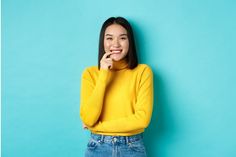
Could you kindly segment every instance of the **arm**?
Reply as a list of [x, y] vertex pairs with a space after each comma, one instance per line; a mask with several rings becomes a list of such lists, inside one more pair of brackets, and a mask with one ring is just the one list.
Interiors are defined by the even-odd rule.
[[134, 130], [142, 129], [147, 127], [148, 126], [151, 119], [152, 112], [153, 106], [153, 75], [151, 70], [148, 66], [143, 72], [142, 76], [140, 81], [139, 88], [137, 95], [137, 100], [135, 106], [135, 113], [131, 115], [126, 117], [122, 117], [118, 119], [107, 121], [102, 121], [104, 122], [99, 121], [94, 127], [89, 127], [90, 130], [100, 131], [107, 132], [128, 132]]
[[95, 82], [91, 76], [88, 70], [85, 70], [82, 75], [81, 89], [81, 93], [80, 112], [80, 116], [84, 124], [89, 127], [93, 126], [97, 121], [101, 113], [103, 105], [103, 101], [105, 90], [107, 84], [109, 73], [109, 71], [107, 70], [100, 70], [99, 73], [98, 80]]

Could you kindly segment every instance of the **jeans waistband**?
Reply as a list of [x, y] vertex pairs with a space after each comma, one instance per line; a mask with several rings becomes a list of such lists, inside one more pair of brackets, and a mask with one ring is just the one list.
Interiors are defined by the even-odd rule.
[[112, 143], [116, 142], [123, 143], [131, 143], [137, 141], [141, 139], [143, 139], [143, 133], [138, 134], [129, 136], [114, 136], [104, 135], [91, 133], [91, 138], [99, 142]]

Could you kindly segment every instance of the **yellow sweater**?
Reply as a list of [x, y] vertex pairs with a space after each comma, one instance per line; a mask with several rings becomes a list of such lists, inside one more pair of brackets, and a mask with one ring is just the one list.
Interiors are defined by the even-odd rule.
[[144, 64], [139, 64], [136, 68], [131, 70], [127, 68], [127, 64], [124, 60], [116, 62], [113, 62], [113, 70], [103, 70], [105, 69], [98, 70], [98, 67], [96, 66], [89, 67], [85, 69], [82, 75], [81, 91], [81, 95], [80, 116], [84, 124], [88, 126], [88, 129], [94, 133], [106, 135], [121, 136], [128, 136], [144, 132], [144, 129], [148, 126], [151, 119], [152, 112], [153, 106], [153, 75], [152, 71], [150, 67]]

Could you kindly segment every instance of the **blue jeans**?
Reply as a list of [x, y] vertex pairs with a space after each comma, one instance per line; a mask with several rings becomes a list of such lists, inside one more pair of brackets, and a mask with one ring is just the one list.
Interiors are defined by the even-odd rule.
[[147, 157], [145, 147], [143, 141], [143, 133], [137, 134], [138, 135], [126, 136], [114, 136], [100, 135], [91, 133], [91, 136], [89, 141], [87, 145], [87, 149], [85, 153], [85, 157]]

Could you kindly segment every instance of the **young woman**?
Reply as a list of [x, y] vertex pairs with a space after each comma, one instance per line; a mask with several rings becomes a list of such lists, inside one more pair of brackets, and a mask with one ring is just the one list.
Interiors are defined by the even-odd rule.
[[145, 64], [138, 64], [135, 43], [132, 29], [130, 24], [125, 18], [119, 17], [111, 17], [105, 21], [101, 29], [99, 43], [98, 66], [89, 67], [84, 70], [82, 75], [81, 94], [80, 116], [85, 127], [91, 131], [91, 136], [85, 154], [86, 157], [146, 157], [145, 147], [143, 143], [143, 135], [144, 129], [148, 126], [151, 119], [153, 104], [153, 76], [151, 68]]

